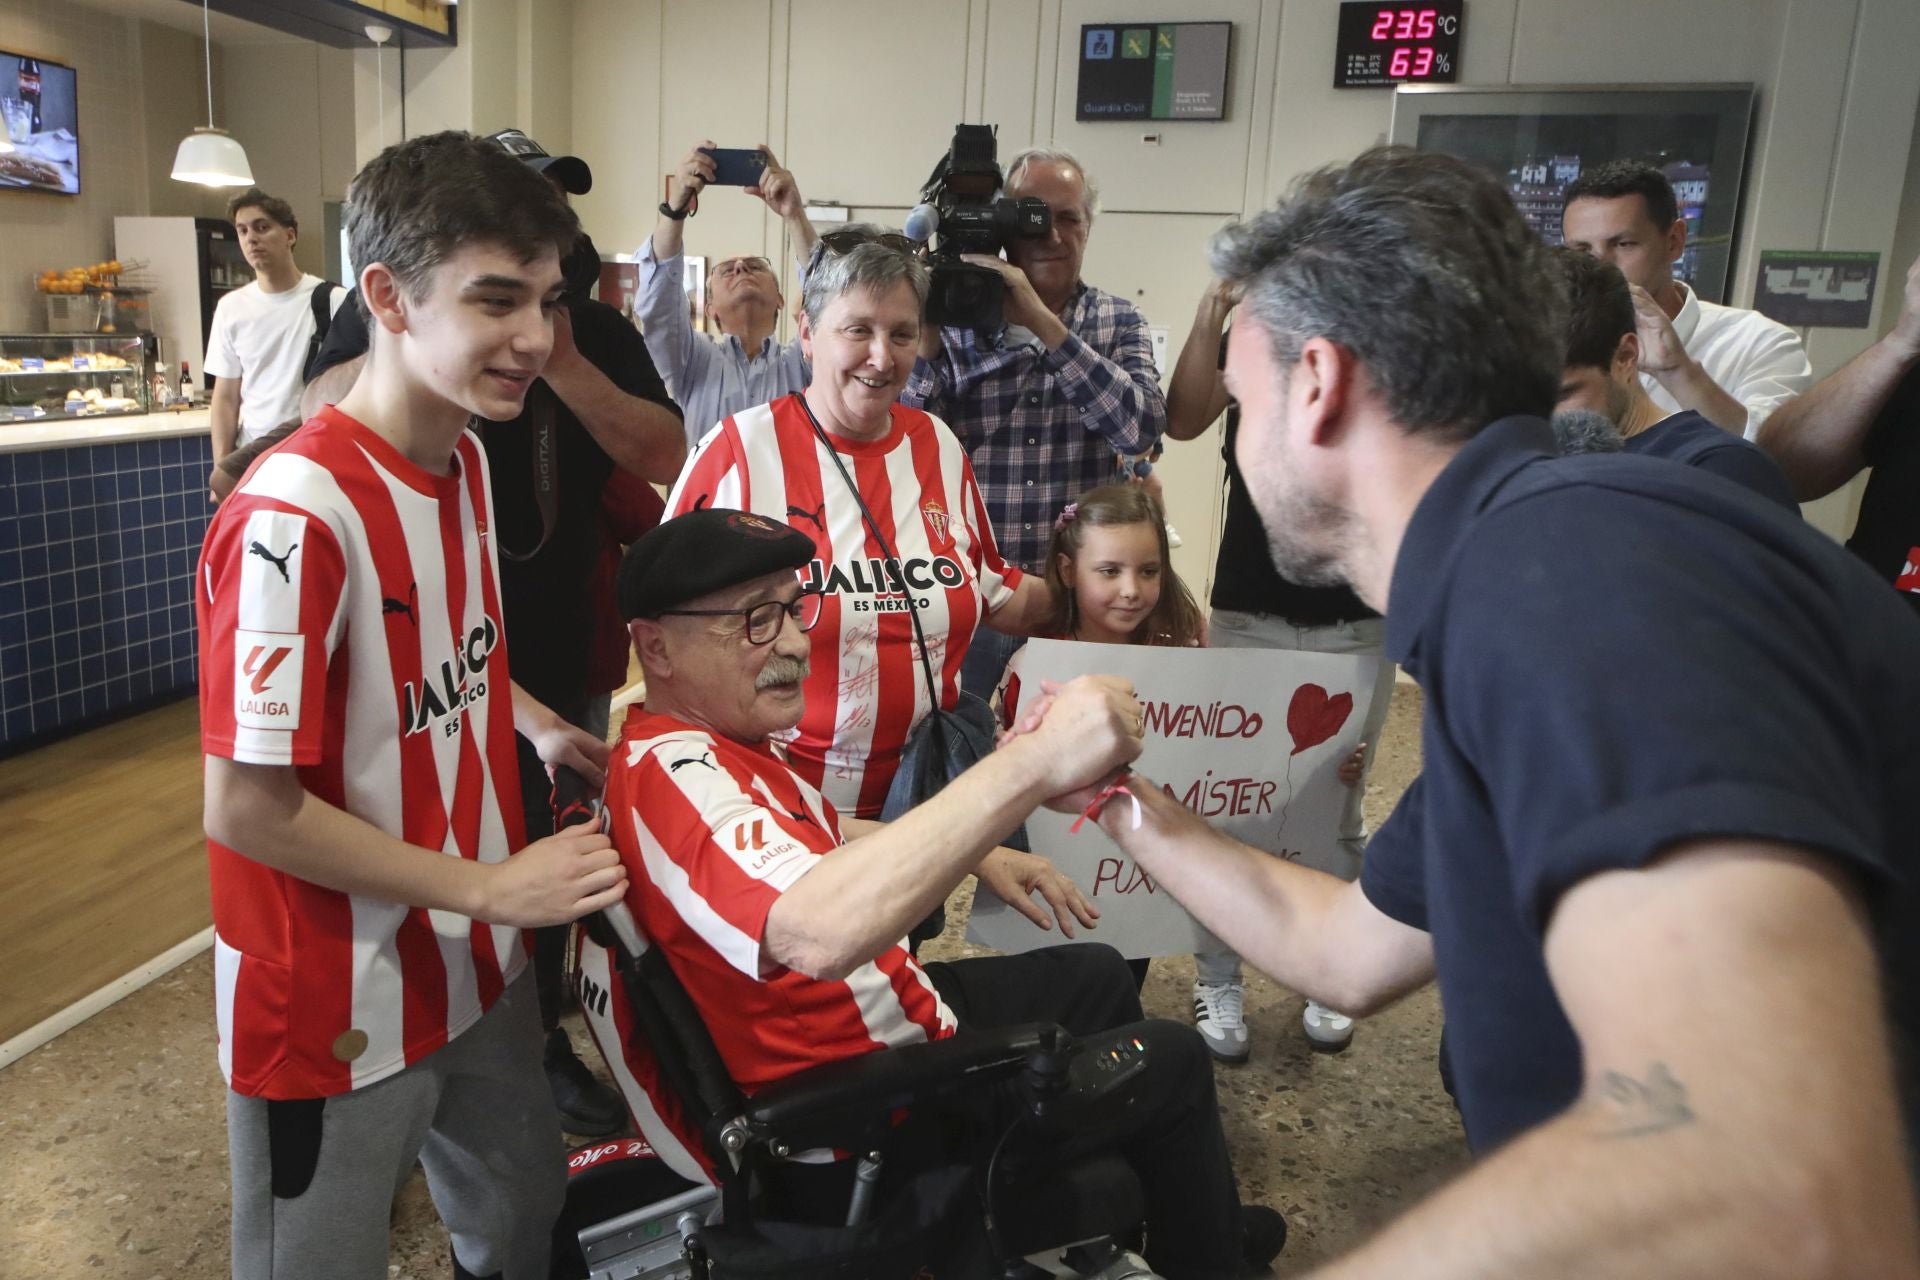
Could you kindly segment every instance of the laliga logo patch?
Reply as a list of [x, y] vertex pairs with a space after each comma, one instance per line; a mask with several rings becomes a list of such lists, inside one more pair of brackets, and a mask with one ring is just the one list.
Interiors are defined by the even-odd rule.
[[235, 631], [234, 715], [236, 725], [245, 728], [290, 730], [298, 728], [305, 636], [294, 634], [241, 630]]

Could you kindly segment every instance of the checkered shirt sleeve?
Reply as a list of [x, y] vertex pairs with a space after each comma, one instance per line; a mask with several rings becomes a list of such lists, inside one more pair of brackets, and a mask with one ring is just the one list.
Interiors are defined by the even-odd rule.
[[1043, 567], [1054, 519], [1068, 501], [1116, 477], [1116, 455], [1147, 453], [1165, 431], [1165, 407], [1144, 315], [1130, 302], [1083, 284], [1063, 315], [1070, 336], [1051, 353], [1030, 336], [1017, 340], [1004, 330], [984, 343], [972, 329], [944, 329], [941, 353], [931, 361], [918, 361], [901, 399], [947, 421], [967, 449], [1000, 546], [1008, 562], [1035, 572]]

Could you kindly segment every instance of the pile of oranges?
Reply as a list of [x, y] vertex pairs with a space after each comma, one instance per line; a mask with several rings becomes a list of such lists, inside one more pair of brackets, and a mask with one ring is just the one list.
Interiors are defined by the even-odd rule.
[[88, 287], [111, 289], [123, 269], [120, 260], [111, 260], [84, 267], [72, 267], [63, 271], [51, 270], [44, 271], [35, 279], [39, 292], [51, 294], [79, 294], [87, 291]]

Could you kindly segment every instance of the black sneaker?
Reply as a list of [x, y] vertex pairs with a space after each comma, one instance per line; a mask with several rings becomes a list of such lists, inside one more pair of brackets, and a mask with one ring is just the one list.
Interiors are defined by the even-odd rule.
[[1273, 1261], [1283, 1249], [1287, 1236], [1287, 1225], [1280, 1211], [1264, 1205], [1242, 1204], [1241, 1209], [1243, 1240], [1242, 1247], [1243, 1275], [1250, 1277], [1268, 1276]]
[[554, 1101], [566, 1132], [586, 1137], [606, 1137], [618, 1133], [626, 1123], [626, 1110], [620, 1095], [597, 1079], [575, 1053], [567, 1033], [561, 1028], [549, 1033], [545, 1050], [545, 1070]]

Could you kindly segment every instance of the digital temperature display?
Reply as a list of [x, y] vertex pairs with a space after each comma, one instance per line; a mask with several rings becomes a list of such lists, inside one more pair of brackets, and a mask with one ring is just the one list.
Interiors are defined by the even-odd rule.
[[1462, 28], [1462, 0], [1441, 0], [1428, 4], [1383, 3], [1378, 0], [1346, 0], [1340, 11], [1334, 83], [1335, 88], [1389, 87], [1401, 83], [1450, 83], [1456, 80]]

